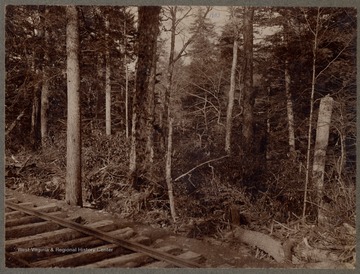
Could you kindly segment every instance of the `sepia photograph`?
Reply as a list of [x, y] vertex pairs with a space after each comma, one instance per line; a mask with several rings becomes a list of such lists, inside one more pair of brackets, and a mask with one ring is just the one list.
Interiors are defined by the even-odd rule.
[[3, 255], [6, 268], [122, 268], [161, 269], [166, 268], [249, 269], [356, 269], [356, 150], [357, 56], [357, 8], [350, 6], [231, 6], [171, 5], [167, 6], [85, 5], [22, 5], [4, 4], [5, 65], [4, 138], [4, 234]]

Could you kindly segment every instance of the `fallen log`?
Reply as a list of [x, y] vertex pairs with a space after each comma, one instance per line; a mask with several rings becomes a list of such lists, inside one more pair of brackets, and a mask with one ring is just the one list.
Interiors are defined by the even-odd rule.
[[[276, 262], [283, 263], [286, 261], [286, 258], [289, 258], [289, 255], [285, 255], [284, 247], [280, 241], [276, 240], [268, 235], [259, 232], [248, 230], [243, 229], [237, 226], [233, 231], [228, 233], [226, 237], [231, 237], [238, 239], [238, 240], [251, 246], [254, 246], [264, 251], [272, 257]], [[291, 250], [288, 247], [287, 250]]]
[[[339, 257], [333, 252], [329, 250], [323, 250], [311, 247], [310, 247], [305, 237], [303, 242], [295, 246], [295, 241], [289, 240], [285, 241], [282, 245], [281, 241], [275, 239], [263, 233], [244, 229], [239, 227], [237, 227], [225, 235], [225, 237], [229, 238], [233, 237], [242, 242], [251, 246], [255, 246], [265, 252], [274, 259], [277, 263], [290, 263], [292, 267], [301, 268], [312, 268], [316, 269], [331, 268], [337, 269], [341, 268], [350, 269], [355, 268], [351, 263], [341, 263]], [[300, 262], [293, 264], [293, 258], [300, 258]], [[293, 257], [292, 251], [294, 250], [295, 256]]]

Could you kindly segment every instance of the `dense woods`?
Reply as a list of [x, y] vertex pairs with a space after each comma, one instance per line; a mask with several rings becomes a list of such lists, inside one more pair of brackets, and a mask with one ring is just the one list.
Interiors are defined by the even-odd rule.
[[[353, 265], [355, 259], [356, 113], [356, 62], [357, 16], [355, 8], [205, 7], [180, 6], [160, 7], [88, 6], [10, 6], [6, 7], [5, 27], [6, 65], [5, 124], [6, 187], [58, 199], [65, 199], [68, 203], [101, 209], [160, 227], [168, 227], [192, 237], [210, 236], [223, 239], [229, 230], [245, 243], [257, 246], [278, 261], [284, 260], [284, 255], [278, 257], [273, 247], [267, 245], [267, 235], [283, 241], [291, 238], [293, 251], [300, 260], [309, 261], [311, 257], [324, 262], [322, 250], [330, 252], [336, 262]], [[250, 240], [261, 232], [259, 240], [265, 237], [261, 245]], [[310, 255], [308, 241], [313, 249]]]

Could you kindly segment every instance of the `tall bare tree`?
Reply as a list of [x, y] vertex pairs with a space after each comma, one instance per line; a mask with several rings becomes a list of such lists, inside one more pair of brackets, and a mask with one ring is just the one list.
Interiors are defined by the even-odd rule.
[[165, 92], [164, 109], [164, 121], [165, 123], [164, 128], [166, 129], [167, 135], [165, 139], [167, 143], [166, 159], [165, 168], [165, 179], [167, 184], [170, 207], [172, 217], [174, 222], [176, 221], [176, 214], [171, 173], [172, 169], [172, 154], [173, 122], [174, 118], [172, 117], [171, 108], [171, 98], [173, 90], [173, 80], [174, 68], [176, 63], [182, 56], [182, 55], [192, 40], [192, 38], [188, 39], [184, 44], [182, 48], [179, 53], [175, 55], [175, 44], [177, 29], [178, 24], [190, 14], [191, 8], [185, 11], [183, 16], [177, 17], [180, 10], [179, 6], [167, 7], [167, 10], [171, 21], [170, 34], [170, 51], [168, 63], [167, 74], [167, 83]]
[[105, 105], [106, 113], [105, 117], [106, 123], [106, 135], [111, 135], [111, 79], [110, 81], [111, 73], [110, 57], [109, 42], [109, 26], [110, 24], [108, 16], [106, 14], [105, 21], [105, 27], [106, 31], [105, 38], [105, 48], [106, 46], [105, 55], [105, 91], [106, 97], [105, 101], [106, 107]]
[[[288, 126], [288, 133], [289, 137], [288, 138], [290, 155], [293, 157], [295, 154], [295, 138], [294, 119], [294, 115], [292, 98], [291, 93], [291, 76], [289, 70], [289, 58], [287, 54], [285, 57], [285, 67], [284, 72], [285, 86], [287, 106]], [[289, 30], [288, 21], [284, 20], [283, 26], [284, 30], [284, 41], [286, 49], [288, 49], [288, 40]]]
[[238, 55], [238, 43], [239, 35], [237, 29], [237, 25], [236, 14], [235, 16], [236, 9], [235, 7], [231, 7], [231, 11], [232, 25], [234, 33], [233, 51], [233, 55], [231, 71], [230, 82], [230, 87], [228, 95], [228, 99], [227, 112], [226, 122], [225, 147], [225, 151], [230, 154], [231, 144], [232, 121], [235, 94], [236, 78], [236, 71]]
[[[314, 36], [314, 40], [312, 54], [313, 54], [312, 59], [312, 78], [311, 85], [310, 108], [310, 112], [308, 130], [308, 143], [307, 147], [306, 166], [305, 189], [304, 193], [303, 216], [303, 221], [305, 221], [306, 215], [307, 192], [307, 190], [310, 178], [310, 161], [311, 145], [312, 133], [311, 135], [312, 129], [313, 112], [314, 104], [314, 99], [316, 79], [316, 66], [318, 46], [318, 39], [320, 24], [320, 8], [318, 8], [316, 18], [316, 26], [312, 32]], [[307, 16], [305, 12], [304, 12], [305, 19]]]
[[79, 27], [77, 6], [71, 5], [66, 7], [67, 24], [66, 33], [67, 68], [67, 91], [68, 95], [67, 100], [68, 104], [67, 125], [67, 157], [66, 190], [66, 202], [71, 205], [82, 206], [82, 195], [81, 172], [81, 132], [80, 103], [80, 75], [78, 53], [79, 55]]
[[[127, 43], [126, 20], [124, 20], [124, 57], [125, 77], [125, 128], [126, 138], [129, 138], [129, 73], [127, 61], [127, 53], [126, 49], [127, 47]], [[125, 7], [125, 11], [126, 13], [126, 9]]]

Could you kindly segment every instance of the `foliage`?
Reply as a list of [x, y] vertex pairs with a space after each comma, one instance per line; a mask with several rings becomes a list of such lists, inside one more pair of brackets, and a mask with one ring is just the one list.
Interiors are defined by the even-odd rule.
[[[15, 129], [7, 136], [6, 145], [14, 151], [21, 146], [15, 136], [23, 136], [19, 139], [30, 141], [32, 104], [42, 82], [41, 71], [45, 66], [50, 66], [49, 83], [50, 97], [49, 108], [49, 131], [52, 136], [57, 135], [56, 132], [65, 130], [66, 110], [66, 86], [65, 63], [66, 59], [65, 44], [65, 29], [66, 23], [63, 16], [64, 12], [63, 7], [57, 6], [48, 6], [49, 11], [45, 19], [41, 20], [42, 13], [45, 6], [41, 6], [40, 11], [38, 6], [9, 6], [7, 8], [5, 41], [7, 50], [6, 59], [6, 93], [5, 97], [6, 113], [6, 126], [16, 119], [21, 111], [25, 110], [24, 118], [20, 121]], [[109, 35], [113, 75], [112, 83], [113, 91], [114, 110], [118, 113], [113, 120], [115, 130], [125, 128], [124, 121], [121, 117], [124, 113], [124, 94], [123, 96], [125, 74], [123, 66], [124, 52], [128, 57], [128, 62], [132, 62], [134, 57], [134, 40], [135, 32], [133, 15], [123, 7], [101, 7], [85, 6], [80, 8], [81, 18], [80, 22], [81, 58], [81, 94], [82, 114], [85, 119], [91, 119], [91, 123], [94, 128], [101, 127], [105, 124], [101, 122], [104, 111], [103, 86], [100, 81], [104, 79], [103, 55], [99, 53], [99, 58], [94, 60], [94, 53], [101, 52], [105, 49], [104, 39], [105, 35], [103, 18], [106, 14], [111, 22]], [[52, 46], [48, 49], [49, 59], [48, 63], [43, 60], [44, 50], [46, 50], [43, 37], [43, 31], [44, 25], [49, 32], [48, 44]], [[126, 37], [124, 33], [124, 26], [126, 26]], [[125, 38], [127, 40], [125, 49], [124, 45]], [[133, 81], [130, 78], [130, 89]]]
[[93, 204], [96, 208], [104, 208], [114, 195], [113, 192], [130, 186], [126, 182], [126, 176], [125, 176], [128, 165], [128, 158], [125, 156], [129, 154], [128, 147], [129, 143], [122, 140], [123, 134], [115, 134], [110, 136], [106, 136], [105, 133], [99, 130], [95, 130], [84, 140], [83, 155], [83, 163], [86, 194], [86, 200]]
[[[222, 238], [223, 231], [231, 228], [230, 208], [234, 205], [247, 222], [240, 224], [256, 230], [269, 229], [279, 223], [291, 227], [299, 222], [303, 203], [308, 124], [309, 120], [314, 28], [316, 13], [313, 8], [261, 8], [255, 10], [254, 25], [255, 42], [254, 49], [254, 136], [255, 150], [252, 160], [240, 153], [244, 147], [241, 131], [243, 126], [242, 82], [244, 54], [240, 20], [238, 27], [240, 34], [232, 140], [234, 149], [229, 157], [203, 165], [201, 163], [224, 156], [225, 124], [234, 33], [230, 22], [219, 33], [209, 17], [203, 17], [205, 9], [193, 9], [194, 21], [188, 26], [193, 40], [185, 54], [186, 58], [179, 59], [174, 68], [171, 110], [175, 119], [172, 158], [172, 173], [175, 201], [180, 224], [189, 224], [188, 235], [198, 237], [208, 234]], [[152, 166], [152, 176], [138, 177], [139, 190], [135, 190], [127, 180], [130, 142], [125, 135], [124, 85], [125, 81], [124, 58], [126, 54], [130, 71], [130, 91], [135, 88], [135, 72], [133, 68], [140, 35], [136, 32], [134, 12], [124, 7], [105, 7], [83, 6], [81, 10], [81, 87], [83, 150], [83, 191], [88, 206], [105, 209], [125, 217], [146, 221], [156, 226], [170, 226], [169, 202], [164, 173], [165, 129], [162, 122], [164, 95], [167, 83], [168, 58], [166, 37], [159, 37], [157, 55], [156, 99], [154, 125], [155, 156]], [[7, 130], [15, 120], [16, 126], [6, 137], [6, 159], [7, 167], [6, 186], [26, 192], [62, 199], [64, 195], [66, 111], [65, 46], [65, 22], [62, 16], [63, 7], [50, 7], [46, 25], [41, 19], [42, 10], [34, 6], [6, 6], [6, 92], [5, 97]], [[316, 63], [315, 112], [316, 118], [319, 100], [328, 93], [335, 99], [326, 163], [324, 198], [328, 221], [339, 229], [343, 222], [355, 227], [356, 113], [356, 10], [351, 8], [321, 8], [321, 21]], [[51, 67], [50, 82], [49, 140], [46, 146], [32, 152], [31, 140], [33, 102], [41, 86], [41, 69], [46, 65]], [[104, 83], [104, 55], [106, 50], [111, 50], [113, 135], [105, 136]], [[286, 58], [291, 79], [290, 87], [295, 117], [296, 155], [289, 155], [287, 106], [284, 73]], [[311, 184], [309, 192], [308, 222], [316, 223], [315, 188]], [[48, 29], [51, 48], [48, 65], [43, 59], [44, 42], [41, 33], [44, 23]], [[11, 154], [22, 164], [31, 155], [30, 160], [19, 173]], [[282, 227], [277, 230], [284, 238], [289, 231]], [[110, 21], [109, 32], [105, 27], [106, 16]], [[316, 135], [315, 130], [311, 134], [312, 145]], [[179, 180], [174, 179], [195, 168]], [[22, 110], [25, 116], [16, 121]], [[109, 38], [107, 47], [105, 36]]]

